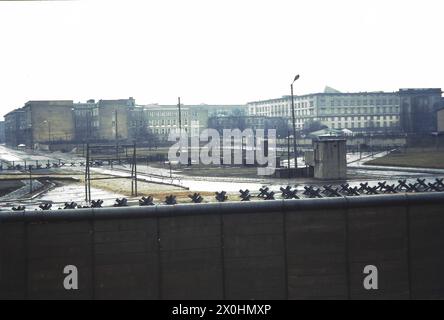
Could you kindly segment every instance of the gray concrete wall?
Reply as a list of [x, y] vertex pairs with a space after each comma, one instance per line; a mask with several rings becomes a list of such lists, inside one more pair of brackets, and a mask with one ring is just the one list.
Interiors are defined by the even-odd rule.
[[[444, 236], [443, 193], [425, 194], [366, 196], [350, 198], [314, 199], [233, 203], [52, 211], [48, 212], [0, 212], [0, 299], [42, 299], [46, 298], [67, 299], [268, 299], [417, 299], [444, 298]], [[79, 290], [66, 291], [63, 287], [63, 268], [67, 265], [76, 265], [79, 271]], [[363, 288], [364, 265], [376, 265], [379, 272], [379, 289], [368, 291]]]

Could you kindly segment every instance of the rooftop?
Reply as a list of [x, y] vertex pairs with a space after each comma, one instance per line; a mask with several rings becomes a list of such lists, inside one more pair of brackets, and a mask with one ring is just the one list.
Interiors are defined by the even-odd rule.
[[[335, 89], [331, 88], [327, 86], [323, 92], [314, 93], [301, 95], [294, 95], [295, 99], [302, 98], [307, 98], [317, 96], [337, 96], [370, 95], [391, 95], [401, 93], [435, 93], [442, 92], [441, 88], [409, 88], [399, 89], [399, 91], [388, 92], [380, 91], [374, 91], [352, 92], [341, 92]], [[248, 102], [247, 104], [274, 102], [285, 101], [291, 99], [291, 95], [285, 95], [280, 98], [275, 98], [263, 100], [259, 100]]]

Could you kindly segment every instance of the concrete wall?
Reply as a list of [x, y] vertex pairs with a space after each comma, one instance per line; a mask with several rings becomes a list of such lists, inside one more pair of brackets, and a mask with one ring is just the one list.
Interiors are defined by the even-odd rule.
[[[444, 236], [443, 193], [434, 193], [343, 198], [190, 205], [52, 211], [48, 213], [34, 212], [18, 213], [0, 212], [0, 299], [41, 299], [46, 298], [69, 299], [126, 299], [325, 299], [419, 299], [444, 298]], [[76, 265], [79, 271], [79, 290], [66, 291], [63, 287], [63, 268], [67, 265]], [[365, 265], [376, 265], [379, 272], [379, 290], [366, 291], [363, 286], [363, 270]]]

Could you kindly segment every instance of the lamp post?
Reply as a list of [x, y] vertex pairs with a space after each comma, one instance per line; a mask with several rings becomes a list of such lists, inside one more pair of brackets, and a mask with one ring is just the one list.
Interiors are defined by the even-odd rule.
[[[179, 137], [180, 141], [179, 146], [179, 152], [181, 158], [182, 156], [182, 140], [181, 142], [182, 136], [182, 123], [181, 106], [181, 100], [179, 96], [178, 98], [178, 117], [179, 133]], [[178, 166], [180, 166], [180, 162], [179, 160]], [[170, 163], [170, 171], [171, 169], [171, 161]], [[188, 150], [186, 151], [188, 152]], [[188, 153], [187, 154], [188, 157]]]
[[297, 159], [296, 140], [296, 136], [295, 117], [294, 102], [293, 85], [295, 81], [299, 79], [300, 75], [296, 75], [292, 83], [291, 84], [291, 93], [292, 111], [292, 117], [293, 135], [293, 148], [295, 165], [295, 169], [297, 169], [298, 165], [297, 164]]
[[[290, 134], [290, 130], [288, 130], [287, 137], [287, 159], [288, 163], [287, 164], [287, 168], [290, 169]], [[289, 178], [290, 176], [290, 170], [289, 171]]]
[[[86, 140], [89, 141], [91, 137], [92, 133], [92, 125], [93, 113], [91, 110], [87, 110], [86, 117], [87, 118], [86, 125], [87, 125], [86, 132]], [[117, 120], [117, 114], [116, 116], [116, 122]], [[116, 130], [117, 132], [117, 128], [116, 126]]]
[[115, 134], [116, 152], [116, 159], [120, 166], [120, 157], [119, 150], [118, 133], [118, 112], [116, 108], [115, 110]]
[[71, 108], [74, 124], [74, 131], [72, 136], [72, 140], [76, 141], [77, 132], [77, 128], [76, 117], [75, 108]]

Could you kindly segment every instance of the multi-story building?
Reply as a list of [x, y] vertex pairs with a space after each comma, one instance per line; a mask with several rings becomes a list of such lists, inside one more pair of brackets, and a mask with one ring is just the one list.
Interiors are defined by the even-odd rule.
[[144, 142], [148, 138], [152, 138], [149, 134], [147, 117], [143, 107], [137, 106], [133, 106], [128, 111], [128, 131], [129, 139]]
[[5, 123], [4, 121], [0, 121], [0, 143], [4, 143], [5, 141]]
[[28, 146], [33, 146], [38, 143], [45, 143], [53, 141], [69, 141], [73, 139], [74, 129], [73, 104], [73, 100], [56, 100], [50, 101], [28, 101], [23, 108], [25, 112], [25, 144]]
[[[400, 99], [398, 93], [394, 92], [389, 93], [385, 92], [340, 93], [334, 90], [327, 90], [323, 93], [318, 93], [299, 96], [294, 96], [295, 116], [295, 125], [298, 130], [303, 129], [304, 124], [311, 122], [318, 121], [330, 128], [339, 129], [349, 129], [355, 131], [400, 131]], [[291, 96], [283, 96], [282, 98], [251, 102], [247, 104], [249, 115], [257, 115], [271, 117], [286, 117], [291, 124], [292, 119], [291, 100]]]
[[276, 117], [254, 116], [238, 116], [233, 115], [229, 116], [220, 116], [210, 117], [208, 121], [208, 127], [216, 129], [222, 135], [224, 129], [238, 129], [242, 131], [246, 129], [251, 129], [254, 131], [261, 129], [266, 130], [271, 129], [275, 129], [278, 137], [286, 137], [288, 133], [289, 128], [287, 119], [283, 117]]
[[[148, 130], [152, 133], [156, 135], [162, 140], [167, 140], [169, 133], [173, 130], [179, 130], [179, 113], [178, 106], [174, 105], [161, 105], [153, 104], [151, 105], [147, 105], [143, 107], [147, 123]], [[191, 106], [183, 105], [181, 108], [181, 128], [191, 136], [199, 135], [202, 130], [208, 128], [208, 109], [204, 106]]]
[[98, 117], [98, 106], [94, 99], [90, 99], [85, 103], [75, 103], [73, 108], [74, 110], [74, 118], [75, 132], [74, 136], [76, 141], [83, 141], [94, 138], [98, 137], [99, 120]]
[[444, 133], [444, 108], [437, 110], [437, 132], [442, 133]]
[[83, 141], [87, 139], [95, 141], [124, 140], [130, 139], [134, 134], [131, 130], [130, 122], [131, 118], [131, 110], [136, 109], [134, 98], [115, 100], [100, 100], [96, 102], [90, 99], [85, 103], [75, 103], [71, 100], [51, 101], [28, 101], [24, 107], [15, 110], [5, 115], [5, 137], [7, 145], [16, 146], [23, 143], [28, 147], [34, 148], [39, 143], [49, 143]]
[[99, 139], [106, 140], [117, 139], [115, 138], [124, 140], [129, 138], [128, 121], [128, 112], [131, 108], [135, 107], [135, 101], [131, 96], [129, 99], [109, 100], [98, 100], [99, 125], [98, 132]]
[[209, 117], [228, 116], [245, 116], [247, 113], [247, 107], [244, 103], [244, 105], [239, 104], [235, 105], [212, 105], [203, 104], [199, 105], [189, 105], [189, 107], [194, 108], [194, 107], [207, 108]]
[[132, 138], [132, 133], [130, 123], [131, 119], [130, 115], [130, 111], [136, 108], [134, 99], [131, 96], [129, 99], [107, 100], [100, 100], [97, 102], [91, 99], [84, 103], [76, 103], [73, 108], [75, 116], [75, 140], [81, 140], [89, 139], [97, 141], [126, 140]]
[[39, 143], [45, 143], [59, 141], [69, 141], [73, 139], [74, 129], [74, 119], [72, 111], [73, 105], [72, 100], [60, 100], [56, 101], [29, 101], [21, 108], [13, 111], [4, 116], [6, 124], [5, 128], [6, 144], [16, 146], [19, 144], [24, 144], [29, 147], [33, 147]]
[[400, 110], [401, 126], [404, 132], [411, 133], [418, 133], [437, 132], [437, 121], [436, 117], [438, 109], [441, 109], [442, 97], [441, 98], [442, 92], [440, 88], [430, 88], [426, 89], [399, 89], [400, 103]]
[[20, 109], [16, 109], [4, 115], [5, 121], [5, 143], [10, 146], [16, 147], [20, 144], [24, 144], [25, 142], [24, 129], [25, 131], [25, 114], [24, 110]]

